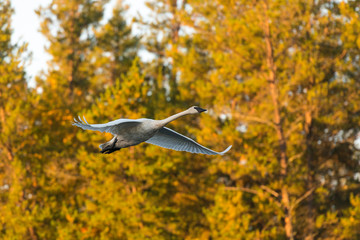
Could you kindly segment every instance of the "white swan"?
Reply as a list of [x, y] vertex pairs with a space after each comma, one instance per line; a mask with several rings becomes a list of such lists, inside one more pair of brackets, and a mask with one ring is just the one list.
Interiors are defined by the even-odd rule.
[[178, 133], [175, 131], [165, 127], [166, 124], [180, 117], [191, 114], [198, 114], [207, 110], [195, 106], [162, 120], [156, 120], [143, 118], [141, 119], [120, 119], [109, 122], [105, 124], [88, 124], [84, 116], [84, 121], [79, 117], [79, 122], [76, 118], [72, 124], [85, 130], [90, 130], [104, 132], [108, 132], [114, 135], [113, 139], [99, 146], [101, 149], [101, 153], [106, 153], [108, 154], [118, 150], [144, 142], [156, 145], [162, 147], [179, 151], [184, 151], [192, 153], [198, 153], [212, 155], [222, 155], [230, 150], [231, 146], [222, 152], [216, 152], [203, 146], [191, 139]]

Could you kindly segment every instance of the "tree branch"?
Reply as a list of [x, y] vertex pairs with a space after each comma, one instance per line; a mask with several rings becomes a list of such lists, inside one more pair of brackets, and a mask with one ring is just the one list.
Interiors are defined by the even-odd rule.
[[249, 116], [237, 113], [235, 116], [239, 118], [245, 120], [243, 121], [248, 121], [264, 124], [269, 126], [275, 129], [276, 129], [276, 125], [271, 121], [266, 120], [258, 117], [253, 116]]
[[[240, 191], [249, 193], [254, 194], [259, 196], [263, 196], [259, 191], [253, 189], [241, 187], [225, 187], [225, 190], [236, 191]], [[259, 187], [264, 190], [277, 198], [278, 198], [279, 194], [273, 190], [266, 186], [262, 185]], [[281, 208], [281, 204], [278, 200], [271, 197], [267, 197], [265, 196], [268, 199], [276, 200], [273, 202], [280, 208]]]
[[272, 195], [277, 198], [279, 197], [279, 194], [275, 191], [268, 187], [264, 185], [262, 185], [259, 187]]
[[311, 194], [316, 188], [317, 187], [313, 187], [313, 188], [307, 191], [302, 197], [298, 198], [290, 208], [291, 211], [299, 204]]
[[290, 159], [287, 161], [291, 162], [300, 157], [304, 154], [302, 153], [298, 153], [300, 154], [296, 154], [288, 158]]

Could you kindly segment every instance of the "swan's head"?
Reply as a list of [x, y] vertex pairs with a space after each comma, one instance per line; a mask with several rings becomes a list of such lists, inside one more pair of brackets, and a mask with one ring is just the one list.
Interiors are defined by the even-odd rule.
[[208, 110], [204, 109], [203, 109], [197, 106], [194, 106], [188, 109], [188, 111], [192, 114], [196, 114], [201, 113]]

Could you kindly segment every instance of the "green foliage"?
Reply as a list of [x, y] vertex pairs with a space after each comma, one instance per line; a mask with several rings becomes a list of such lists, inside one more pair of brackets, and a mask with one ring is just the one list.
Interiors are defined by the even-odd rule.
[[[295, 233], [297, 238], [311, 238], [331, 235], [329, 228], [315, 227], [315, 218], [331, 208], [335, 211], [348, 205], [348, 195], [340, 197], [337, 191], [343, 191], [344, 183], [354, 182], [352, 178], [359, 168], [356, 160], [354, 162], [352, 142], [355, 136], [356, 124], [351, 117], [357, 108], [349, 102], [352, 97], [359, 101], [358, 96], [352, 95], [358, 88], [352, 80], [353, 76], [347, 69], [357, 63], [345, 60], [357, 51], [348, 49], [348, 41], [343, 38], [352, 32], [344, 29], [357, 29], [353, 26], [358, 21], [341, 21], [338, 15], [338, 7], [352, 17], [342, 16], [350, 20], [359, 14], [353, 11], [355, 4], [329, 4], [325, 1], [310, 2], [306, 1], [287, 2], [283, 1], [187, 1], [191, 8], [184, 13], [186, 22], [196, 33], [184, 38], [192, 44], [187, 44], [189, 51], [182, 55], [183, 62], [191, 62], [184, 72], [182, 80], [196, 86], [181, 90], [184, 95], [192, 90], [214, 109], [212, 124], [207, 121], [206, 126], [214, 126], [223, 121], [222, 131], [226, 132], [227, 140], [235, 142], [234, 146], [242, 151], [231, 151], [230, 155], [234, 162], [212, 166], [220, 177], [225, 176], [225, 185], [230, 189], [251, 193], [248, 198], [238, 198], [236, 204], [252, 209], [251, 217], [258, 216], [247, 220], [248, 225], [235, 225], [239, 228], [235, 231], [220, 231], [233, 223], [226, 221], [220, 221], [214, 226], [219, 238], [239, 238], [238, 233], [247, 238], [255, 238], [245, 233], [250, 229], [251, 233], [258, 232], [258, 238], [276, 238], [287, 237], [291, 239]], [[231, 205], [230, 200], [218, 202], [207, 216], [216, 219], [227, 213], [227, 207]], [[268, 201], [258, 201], [258, 197], [264, 190], [269, 194]], [[245, 127], [247, 131], [243, 133], [229, 130]], [[272, 222], [273, 227], [268, 227], [268, 222]], [[320, 188], [330, 190], [319, 192]], [[289, 202], [285, 199], [289, 195]]]
[[360, 199], [359, 195], [355, 196], [352, 193], [350, 196], [350, 201], [351, 207], [345, 212], [344, 217], [340, 219], [340, 224], [336, 230], [335, 231], [337, 232], [341, 239], [349, 239], [360, 238], [360, 207]]
[[93, 57], [94, 59], [94, 67], [102, 74], [98, 74], [95, 84], [101, 88], [101, 85], [114, 85], [118, 79], [121, 79], [121, 75], [127, 72], [137, 54], [139, 40], [140, 39], [131, 35], [131, 26], [128, 26], [124, 18], [124, 10], [120, 4], [117, 4], [113, 10], [113, 17], [99, 30], [95, 34], [97, 41], [94, 51]]
[[[10, 18], [13, 12], [9, 0], [0, 3], [0, 238], [10, 239], [360, 239], [359, 151], [353, 144], [359, 130], [359, 28], [359, 1], [286, 1], [280, 0], [242, 1], [177, 1], [151, 0], [146, 4], [155, 16], [150, 22], [138, 18], [137, 24], [147, 30], [143, 36], [134, 37], [124, 18], [126, 9], [122, 4], [117, 4], [110, 19], [102, 24], [104, 7], [108, 0], [95, 1], [89, 0], [65, 1], [55, 0], [37, 12], [42, 21], [41, 31], [49, 41], [48, 52], [52, 57], [47, 71], [38, 76], [36, 89], [28, 88], [24, 69], [26, 45], [13, 44]], [[98, 146], [110, 139], [112, 135], [80, 130], [71, 125], [72, 117], [85, 115], [89, 123], [102, 123], [121, 118], [146, 118], [162, 119], [193, 105], [208, 108], [208, 113], [176, 120], [168, 126], [220, 152], [230, 144], [234, 147], [224, 156], [206, 156], [173, 151], [148, 144], [141, 144], [107, 155], [100, 154]], [[140, 48], [148, 50], [155, 57], [149, 62], [142, 62], [137, 55]]]
[[13, 10], [9, 1], [2, 1], [0, 4], [0, 150], [0, 216], [0, 226], [1, 224], [0, 236], [5, 239], [22, 239], [22, 236], [32, 235], [33, 218], [31, 207], [34, 203], [31, 196], [32, 185], [31, 180], [31, 174], [29, 152], [22, 149], [29, 149], [32, 144], [31, 131], [32, 122], [28, 119], [31, 114], [31, 110], [29, 100], [31, 94], [27, 87], [24, 68], [25, 62], [26, 44], [18, 44], [13, 42], [12, 35], [11, 17]]

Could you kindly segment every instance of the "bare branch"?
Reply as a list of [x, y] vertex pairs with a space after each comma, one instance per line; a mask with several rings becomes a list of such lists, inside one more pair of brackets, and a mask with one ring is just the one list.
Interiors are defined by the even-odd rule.
[[[260, 194], [260, 192], [256, 190], [248, 188], [240, 187], [225, 187], [226, 190], [237, 191], [241, 191], [250, 193], [258, 195]], [[277, 198], [279, 197], [279, 194], [275, 191], [268, 187], [264, 185], [261, 185], [260, 188], [271, 194], [273, 196]]]
[[303, 196], [297, 199], [291, 207], [290, 210], [292, 210], [305, 199], [317, 188], [315, 187], [312, 188], [306, 192]]
[[279, 197], [279, 194], [275, 191], [268, 187], [264, 185], [262, 185], [259, 187], [272, 195], [277, 198]]
[[290, 159], [287, 161], [291, 162], [300, 157], [304, 154], [302, 153], [298, 153], [300, 154], [296, 154], [288, 158]]
[[246, 121], [254, 122], [268, 125], [269, 126], [276, 129], [276, 126], [272, 121], [268, 121], [268, 120], [253, 116], [250, 116], [237, 113], [235, 116]]
[[[274, 202], [280, 209], [281, 207], [281, 203], [277, 200], [279, 199], [274, 199], [273, 197], [268, 197], [261, 194], [262, 193], [258, 191], [253, 189], [241, 187], [225, 187], [226, 190], [235, 191], [240, 191], [250, 193], [264, 197], [268, 198], [266, 199], [270, 199], [274, 200]], [[271, 195], [276, 197], [277, 198], [278, 198], [279, 194], [273, 190], [266, 186], [263, 185], [259, 187], [261, 188], [267, 192], [269, 192]]]

